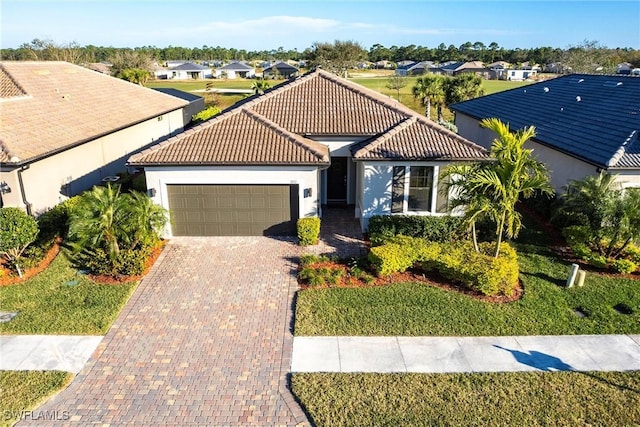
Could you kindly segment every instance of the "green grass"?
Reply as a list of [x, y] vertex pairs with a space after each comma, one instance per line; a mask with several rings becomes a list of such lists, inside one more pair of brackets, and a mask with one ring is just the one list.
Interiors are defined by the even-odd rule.
[[[295, 335], [305, 335], [468, 336], [501, 335], [608, 334], [640, 333], [640, 281], [588, 273], [584, 287], [566, 288], [564, 285], [570, 269], [570, 264], [553, 256], [546, 248], [548, 237], [529, 224], [516, 245], [519, 255], [521, 278], [525, 292], [520, 300], [510, 303], [493, 303], [483, 302], [452, 291], [447, 291], [421, 283], [401, 283], [372, 288], [357, 288], [309, 289], [299, 292], [296, 305]], [[621, 314], [612, 307], [623, 303], [634, 311], [629, 315]], [[577, 307], [589, 315], [584, 318], [577, 317], [573, 311]]]
[[[73, 376], [71, 373], [58, 371], [0, 371], [0, 426], [9, 426], [14, 424], [20, 417], [27, 416], [23, 411], [27, 411], [35, 408], [38, 404], [65, 387], [72, 380]], [[33, 416], [36, 417], [38, 414], [34, 412]], [[58, 414], [60, 418], [64, 414]]]
[[291, 381], [293, 391], [312, 420], [318, 426], [489, 426], [575, 426], [582, 425], [605, 426], [627, 426], [640, 424], [640, 371], [621, 373], [599, 373], [555, 372], [448, 374], [332, 374], [328, 373], [294, 374]]
[[[20, 284], [0, 287], [0, 311], [18, 311], [19, 313], [12, 321], [0, 324], [0, 334], [59, 334], [82, 335], [101, 335], [105, 334], [126, 302], [137, 286], [137, 282], [114, 285], [97, 284], [75, 270], [71, 265], [63, 250], [45, 271]], [[78, 281], [75, 286], [67, 286], [68, 282]]]

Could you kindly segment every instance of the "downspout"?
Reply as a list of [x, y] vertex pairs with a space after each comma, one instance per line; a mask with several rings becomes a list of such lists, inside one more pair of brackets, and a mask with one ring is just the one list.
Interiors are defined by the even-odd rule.
[[25, 189], [22, 176], [22, 172], [30, 168], [30, 164], [26, 164], [28, 165], [21, 166], [17, 173], [20, 189], [22, 200], [25, 206], [27, 214], [31, 216], [33, 216], [32, 208], [32, 204], [27, 201]]

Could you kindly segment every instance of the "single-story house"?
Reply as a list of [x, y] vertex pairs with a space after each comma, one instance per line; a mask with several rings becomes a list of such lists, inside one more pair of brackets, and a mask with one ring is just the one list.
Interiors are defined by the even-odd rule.
[[506, 69], [494, 68], [489, 70], [489, 75], [491, 79], [504, 80], [519, 81], [523, 81], [534, 77], [538, 74], [536, 69], [520, 69], [522, 68], [514, 69]]
[[169, 79], [183, 80], [212, 78], [213, 74], [211, 68], [202, 65], [196, 64], [189, 62], [188, 62], [172, 67], [171, 67], [166, 70], [166, 78]]
[[406, 70], [406, 75], [421, 75], [427, 73], [440, 73], [440, 66], [431, 61], [423, 61], [413, 65]]
[[131, 157], [128, 165], [144, 169], [147, 185], [155, 202], [169, 210], [172, 218], [165, 236], [192, 235], [294, 234], [297, 218], [322, 215], [322, 205], [341, 205], [352, 210], [365, 230], [372, 215], [383, 214], [448, 215], [448, 195], [438, 191], [442, 186], [438, 178], [441, 169], [452, 162], [485, 160], [488, 156], [487, 151], [437, 124], [388, 97], [325, 71], [319, 69], [279, 85], [262, 95], [249, 98], [220, 115]]
[[485, 78], [489, 78], [489, 69], [485, 67], [481, 61], [471, 61], [469, 62], [455, 62], [446, 64], [440, 67], [441, 72], [448, 75], [455, 76], [462, 73], [473, 73], [481, 77]]
[[182, 130], [184, 126], [183, 109], [188, 103], [181, 99], [65, 62], [5, 61], [0, 64], [0, 206], [19, 207], [34, 215], [44, 212], [61, 201], [126, 170], [126, 161], [130, 155]]
[[534, 125], [537, 135], [526, 144], [534, 150], [534, 154], [550, 168], [553, 187], [559, 191], [571, 180], [580, 180], [587, 176], [597, 174], [602, 170], [618, 175], [624, 186], [640, 187], [640, 142], [637, 137], [640, 130], [640, 78], [620, 75], [572, 74], [451, 105], [450, 109], [455, 112], [455, 123], [460, 135], [485, 147], [489, 147], [495, 136], [492, 132], [479, 126], [479, 120], [494, 117], [508, 124], [514, 130]]
[[239, 62], [234, 62], [221, 67], [220, 67], [215, 70], [215, 78], [225, 78], [229, 79], [242, 78], [251, 78], [255, 76], [255, 69], [249, 65]]
[[286, 79], [297, 76], [299, 72], [299, 69], [285, 62], [277, 62], [263, 70], [263, 78], [272, 78], [281, 77]]

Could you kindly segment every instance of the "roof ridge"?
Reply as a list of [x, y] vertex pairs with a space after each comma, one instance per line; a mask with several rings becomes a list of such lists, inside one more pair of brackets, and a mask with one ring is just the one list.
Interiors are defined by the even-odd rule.
[[24, 88], [13, 76], [6, 68], [3, 64], [4, 63], [0, 62], [0, 69], [2, 72], [21, 93], [22, 91], [22, 95], [18, 96], [14, 96], [7, 98], [3, 98], [1, 99], [5, 99], [18, 98], [24, 96], [30, 96], [29, 94]]
[[628, 147], [630, 148], [637, 139], [638, 134], [638, 130], [633, 130], [631, 133], [623, 143], [616, 151], [609, 161], [607, 161], [606, 166], [609, 167], [614, 167], [622, 158], [625, 154]]
[[296, 145], [303, 149], [312, 153], [316, 157], [321, 160], [328, 161], [325, 155], [318, 150], [317, 147], [313, 147], [309, 142], [314, 142], [316, 141], [309, 140], [299, 135], [289, 131], [274, 122], [254, 111], [247, 109], [241, 110], [255, 120], [266, 126], [272, 130], [288, 139]]
[[370, 152], [381, 144], [402, 131], [410, 126], [418, 120], [416, 116], [411, 116], [399, 122], [395, 125], [391, 129], [379, 136], [373, 139], [366, 143], [352, 155], [356, 158]]

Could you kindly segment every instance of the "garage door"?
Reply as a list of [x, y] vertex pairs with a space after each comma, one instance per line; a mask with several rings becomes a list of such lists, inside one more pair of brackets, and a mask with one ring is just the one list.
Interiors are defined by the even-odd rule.
[[168, 199], [173, 235], [177, 236], [270, 235], [295, 235], [295, 223], [298, 217], [298, 185], [167, 185]]

